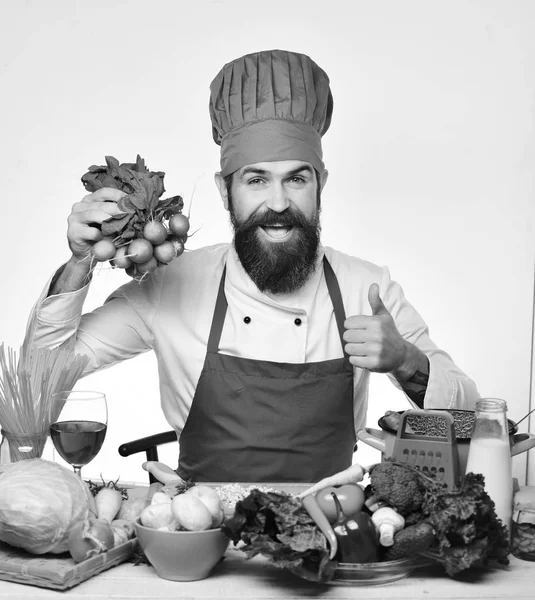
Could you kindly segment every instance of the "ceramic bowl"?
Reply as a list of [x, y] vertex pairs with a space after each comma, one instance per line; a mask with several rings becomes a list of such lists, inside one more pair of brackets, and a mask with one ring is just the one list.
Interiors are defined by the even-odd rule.
[[230, 540], [222, 533], [220, 528], [202, 531], [166, 531], [150, 528], [142, 525], [138, 517], [135, 522], [135, 530], [140, 547], [159, 576], [165, 579], [177, 581], [191, 581], [203, 579], [209, 576], [212, 570], [224, 555]]

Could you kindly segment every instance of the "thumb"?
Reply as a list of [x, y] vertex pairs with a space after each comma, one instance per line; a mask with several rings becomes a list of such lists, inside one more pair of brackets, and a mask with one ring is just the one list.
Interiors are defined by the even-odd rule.
[[383, 314], [390, 314], [382, 301], [380, 297], [379, 291], [379, 287], [377, 283], [373, 283], [370, 287], [368, 293], [368, 299], [370, 306], [372, 310], [372, 314], [375, 316]]

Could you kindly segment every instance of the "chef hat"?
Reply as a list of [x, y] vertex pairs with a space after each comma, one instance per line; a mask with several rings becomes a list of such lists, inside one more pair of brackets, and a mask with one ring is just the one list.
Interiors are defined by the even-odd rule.
[[214, 141], [221, 146], [221, 174], [225, 176], [248, 164], [267, 161], [300, 160], [308, 162], [321, 173], [325, 167], [322, 158], [321, 136], [329, 129], [333, 107], [333, 100], [327, 74], [306, 55], [282, 50], [270, 50], [246, 55], [225, 65], [210, 85], [211, 94], [209, 107]]

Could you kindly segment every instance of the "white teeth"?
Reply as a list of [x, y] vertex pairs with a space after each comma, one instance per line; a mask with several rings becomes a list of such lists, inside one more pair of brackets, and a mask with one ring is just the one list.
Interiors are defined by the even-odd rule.
[[269, 227], [265, 227], [263, 228], [264, 230], [268, 235], [269, 236], [273, 238], [280, 238], [285, 237], [290, 230], [290, 228], [289, 227], [279, 226], [271, 226]]

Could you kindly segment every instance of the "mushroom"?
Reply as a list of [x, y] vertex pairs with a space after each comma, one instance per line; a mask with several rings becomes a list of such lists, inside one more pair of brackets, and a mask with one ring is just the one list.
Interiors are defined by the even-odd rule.
[[384, 506], [377, 509], [372, 515], [372, 520], [378, 531], [380, 536], [380, 544], [385, 547], [393, 545], [395, 533], [402, 529], [405, 524], [405, 518], [392, 508]]

